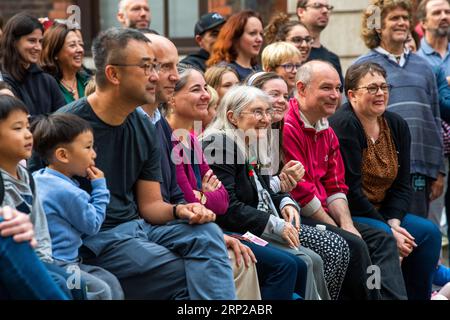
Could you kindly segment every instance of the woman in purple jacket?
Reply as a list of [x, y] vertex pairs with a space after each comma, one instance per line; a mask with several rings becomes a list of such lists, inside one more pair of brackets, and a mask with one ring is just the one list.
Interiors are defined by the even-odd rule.
[[[187, 202], [199, 202], [218, 215], [224, 215], [228, 209], [229, 203], [228, 192], [217, 177], [213, 173], [207, 163], [200, 144], [193, 133], [194, 125], [202, 128], [201, 122], [195, 124], [195, 120], [200, 120], [207, 110], [210, 97], [206, 89], [207, 85], [202, 73], [192, 68], [179, 70], [180, 78], [175, 87], [174, 95], [168, 105], [167, 121], [173, 130], [172, 140], [174, 147], [172, 151], [171, 159], [176, 164], [177, 180]], [[307, 265], [294, 256], [271, 246], [260, 246], [244, 240], [245, 245], [239, 242], [240, 251], [253, 258], [252, 266], [257, 261], [256, 267], [262, 299], [289, 299], [301, 297], [311, 298], [305, 293]], [[235, 234], [225, 234], [225, 242], [233, 241], [233, 237], [243, 240], [242, 236]], [[239, 298], [239, 286], [237, 285], [237, 295]]]

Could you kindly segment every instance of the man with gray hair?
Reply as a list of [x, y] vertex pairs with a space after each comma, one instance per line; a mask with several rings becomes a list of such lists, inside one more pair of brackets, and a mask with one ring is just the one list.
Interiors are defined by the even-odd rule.
[[123, 27], [137, 29], [147, 29], [150, 27], [151, 19], [151, 13], [149, 5], [147, 0], [120, 0], [118, 7], [117, 19], [122, 26]]
[[[309, 225], [324, 224], [327, 229], [337, 233], [347, 241], [350, 249], [350, 261], [341, 292], [341, 299], [406, 299], [406, 291], [398, 259], [398, 253], [395, 239], [386, 233], [364, 224], [353, 222], [351, 216], [346, 196], [348, 188], [345, 182], [345, 169], [339, 148], [338, 138], [326, 119], [335, 113], [340, 97], [341, 83], [337, 72], [331, 63], [320, 61], [309, 61], [297, 71], [295, 98], [290, 100], [290, 107], [285, 118], [283, 149], [285, 153], [285, 161], [298, 160], [304, 165], [306, 173], [303, 179], [291, 192], [292, 197], [300, 204], [303, 223]], [[381, 271], [381, 287], [371, 290], [367, 286], [367, 270], [372, 265], [377, 265]]]

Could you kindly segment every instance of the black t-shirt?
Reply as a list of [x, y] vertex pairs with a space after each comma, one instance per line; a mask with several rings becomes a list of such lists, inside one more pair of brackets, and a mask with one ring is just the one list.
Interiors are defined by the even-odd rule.
[[322, 60], [330, 62], [335, 68], [337, 71], [339, 75], [341, 82], [341, 87], [343, 90], [344, 82], [343, 76], [342, 74], [342, 70], [339, 58], [336, 54], [330, 51], [326, 48], [322, 46], [318, 48], [311, 48], [311, 51], [309, 57], [308, 56], [308, 61], [315, 60]]
[[106, 218], [100, 230], [106, 230], [139, 217], [138, 209], [135, 194], [135, 185], [138, 180], [144, 180], [161, 182], [160, 155], [159, 144], [154, 126], [143, 118], [136, 110], [130, 114], [122, 125], [116, 126], [110, 126], [97, 117], [85, 97], [58, 110], [59, 112], [76, 114], [89, 122], [94, 129], [94, 144], [97, 150], [96, 166], [104, 172], [108, 188], [111, 194], [111, 199], [106, 212]]

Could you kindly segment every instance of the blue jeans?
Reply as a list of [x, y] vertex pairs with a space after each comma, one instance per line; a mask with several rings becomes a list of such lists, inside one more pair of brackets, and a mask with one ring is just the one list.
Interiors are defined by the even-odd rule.
[[[431, 296], [431, 290], [433, 278], [440, 254], [441, 246], [441, 235], [439, 229], [430, 221], [416, 215], [410, 214], [406, 214], [401, 222], [401, 227], [405, 228], [415, 239], [417, 246], [408, 257], [405, 258], [402, 263], [402, 270], [409, 300], [429, 300]], [[354, 221], [367, 224], [385, 231], [392, 234], [390, 226], [382, 221], [363, 217], [353, 217]]]
[[251, 248], [258, 262], [256, 264], [262, 300], [291, 300], [296, 294], [304, 299], [305, 294], [307, 275], [307, 265], [301, 259], [290, 253], [274, 247], [269, 244], [264, 247], [245, 241], [243, 243]]
[[236, 299], [232, 268], [229, 262], [228, 253], [223, 238], [223, 234], [219, 227], [213, 223], [198, 225], [190, 225], [184, 220], [178, 220], [162, 225], [150, 225], [140, 218], [119, 225], [114, 228], [100, 232], [94, 236], [88, 237], [83, 240], [89, 251], [83, 250], [79, 253], [83, 254], [84, 263], [99, 266], [111, 272], [119, 279], [125, 294], [125, 299], [182, 299], [231, 300]]
[[[29, 244], [25, 242], [19, 243], [15, 242], [12, 237], [5, 238], [0, 236], [0, 288], [2, 286], [4, 298], [15, 299], [50, 300], [68, 300], [67, 296], [55, 283], [47, 271], [45, 266], [39, 259]], [[0, 222], [4, 220], [0, 217]]]

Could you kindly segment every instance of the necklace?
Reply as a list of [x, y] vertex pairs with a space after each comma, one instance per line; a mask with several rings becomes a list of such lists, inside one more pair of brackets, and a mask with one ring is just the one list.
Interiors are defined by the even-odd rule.
[[69, 91], [70, 94], [74, 95], [74, 94], [77, 90], [77, 80], [76, 77], [72, 85], [70, 85], [62, 79], [61, 78], [61, 82], [65, 88]]

